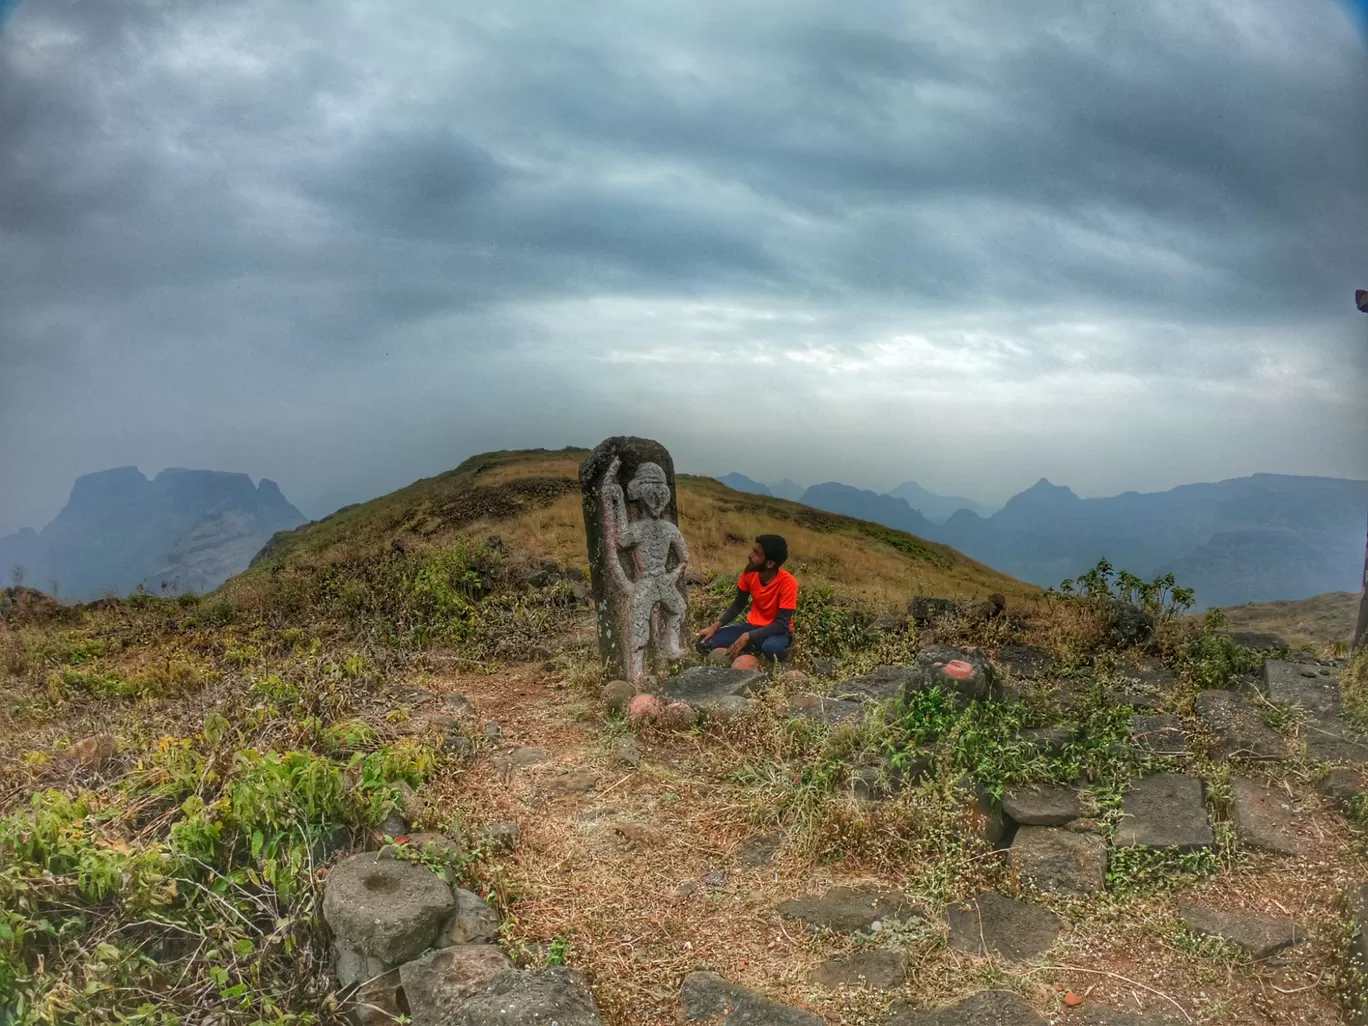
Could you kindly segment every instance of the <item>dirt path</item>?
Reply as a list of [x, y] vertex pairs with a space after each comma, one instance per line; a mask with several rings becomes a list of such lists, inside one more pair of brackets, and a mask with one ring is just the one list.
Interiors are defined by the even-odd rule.
[[[843, 884], [904, 885], [897, 875], [864, 876], [843, 862], [819, 866], [800, 856], [783, 834], [761, 835], [747, 821], [743, 789], [718, 772], [717, 750], [731, 743], [726, 737], [652, 734], [636, 738], [605, 723], [598, 710], [530, 664], [498, 675], [446, 675], [424, 684], [435, 691], [464, 693], [484, 721], [499, 723], [501, 739], [468, 768], [436, 782], [439, 805], [466, 810], [475, 825], [511, 820], [520, 824], [520, 844], [498, 862], [497, 881], [515, 940], [543, 957], [558, 938], [569, 943], [569, 962], [589, 975], [606, 1022], [618, 1026], [677, 1024], [679, 983], [691, 970], [708, 969], [787, 1004], [810, 1009], [834, 1026], [877, 1024], [896, 992], [828, 991], [808, 981], [823, 960], [852, 950], [850, 938], [810, 935], [774, 910], [781, 901]], [[1305, 861], [1258, 859], [1201, 887], [1215, 904], [1285, 910], [1311, 926], [1314, 940], [1259, 968], [1200, 956], [1173, 943], [1176, 899], [1155, 899], [1141, 918], [1107, 916], [1098, 903], [1082, 906], [1045, 960], [1021, 968], [957, 953], [944, 945], [943, 909], [928, 907], [924, 929], [901, 939], [909, 960], [910, 997], [917, 1006], [937, 1005], [993, 985], [1021, 991], [1053, 1022], [1083, 1022], [1081, 1012], [1064, 1011], [1059, 998], [1068, 990], [1084, 998], [1082, 1010], [1144, 1010], [1181, 1021], [1332, 1026], [1340, 1020], [1326, 993], [1336, 933], [1334, 902], [1360, 867], [1345, 855], [1350, 835], [1326, 802], [1307, 811], [1321, 842]]]

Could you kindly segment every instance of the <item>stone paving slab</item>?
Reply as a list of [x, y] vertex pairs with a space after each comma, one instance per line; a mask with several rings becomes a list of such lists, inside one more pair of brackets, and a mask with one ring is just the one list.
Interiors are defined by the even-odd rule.
[[900, 952], [884, 949], [865, 949], [851, 954], [830, 958], [817, 967], [811, 975], [812, 982], [830, 989], [842, 987], [849, 989], [864, 987], [877, 990], [897, 990], [903, 986], [907, 977], [907, 956]]
[[1031, 785], [1009, 790], [1004, 794], [1002, 805], [1005, 814], [1018, 824], [1040, 826], [1060, 826], [1079, 818], [1084, 814], [1078, 793], [1069, 787], [1048, 785]]
[[1286, 758], [1290, 753], [1286, 740], [1276, 731], [1265, 723], [1255, 708], [1245, 699], [1223, 690], [1207, 690], [1198, 694], [1194, 700], [1194, 711], [1205, 727], [1217, 737], [1219, 755], [1226, 758], [1273, 760]]
[[1048, 950], [1060, 933], [1063, 921], [1058, 916], [1044, 908], [988, 891], [966, 902], [950, 906], [947, 912], [949, 928], [949, 944], [953, 949], [981, 957], [994, 953], [1013, 962], [1026, 962], [1038, 957]]
[[1307, 933], [1287, 917], [1266, 915], [1261, 913], [1221, 911], [1190, 902], [1182, 902], [1179, 909], [1184, 922], [1193, 933], [1218, 937], [1248, 953], [1257, 960], [1264, 959], [1307, 938]]
[[904, 666], [884, 665], [875, 668], [870, 674], [839, 683], [832, 690], [832, 697], [860, 702], [885, 702], [901, 699], [904, 684], [919, 677], [920, 669], [915, 666]]
[[1099, 892], [1105, 889], [1107, 851], [1104, 842], [1096, 835], [1075, 833], [1063, 828], [1038, 826], [1022, 826], [1018, 830], [1009, 851], [1012, 866], [1022, 885], [1030, 886], [1047, 893], [1082, 895]]
[[1175, 756], [1189, 754], [1189, 736], [1180, 717], [1169, 714], [1138, 714], [1131, 717], [1130, 727], [1131, 737], [1136, 746], [1148, 754], [1158, 756]]
[[[717, 1026], [823, 1026], [823, 1020], [812, 1012], [781, 1005], [756, 992], [732, 983], [712, 972], [697, 971], [689, 974], [683, 981], [680, 996], [684, 1020], [692, 1022], [706, 1021]], [[515, 1026], [511, 1020], [507, 1026]]]
[[1264, 850], [1289, 855], [1305, 854], [1306, 845], [1298, 833], [1296, 812], [1291, 798], [1283, 791], [1246, 778], [1232, 778], [1230, 782], [1233, 793], [1233, 818], [1237, 837], [1243, 844]]
[[783, 917], [800, 920], [813, 929], [827, 928], [839, 933], [851, 933], [869, 930], [874, 923], [898, 918], [911, 910], [902, 893], [873, 887], [856, 887], [838, 886], [830, 889], [823, 895], [810, 895], [785, 901], [776, 908]]
[[1046, 1026], [1046, 1021], [1039, 1016], [1023, 998], [1013, 992], [992, 990], [981, 992], [940, 1010], [914, 1011], [904, 1003], [895, 1003], [883, 1026]]
[[1114, 842], [1117, 847], [1173, 847], [1187, 851], [1213, 846], [1214, 837], [1204, 800], [1203, 783], [1198, 779], [1178, 774], [1155, 774], [1134, 780], [1123, 801], [1123, 815], [1116, 831]]

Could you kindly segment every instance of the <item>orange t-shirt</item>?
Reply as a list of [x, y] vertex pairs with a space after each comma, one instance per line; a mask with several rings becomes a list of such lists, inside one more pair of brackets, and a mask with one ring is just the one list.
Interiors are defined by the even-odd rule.
[[762, 627], [774, 623], [779, 609], [796, 610], [798, 591], [798, 584], [795, 577], [783, 569], [779, 569], [774, 579], [767, 585], [762, 583], [758, 571], [744, 571], [738, 579], [737, 588], [751, 596], [751, 602], [746, 622], [751, 626]]

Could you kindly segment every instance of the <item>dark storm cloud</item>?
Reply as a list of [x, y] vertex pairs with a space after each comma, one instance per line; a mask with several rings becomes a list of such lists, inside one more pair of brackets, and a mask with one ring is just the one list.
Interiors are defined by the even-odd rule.
[[[129, 462], [226, 466], [281, 477], [289, 494], [392, 485], [443, 468], [481, 444], [562, 444], [652, 423], [700, 470], [733, 468], [734, 412], [762, 374], [806, 407], [796, 456], [770, 476], [837, 476], [851, 448], [886, 453], [849, 469], [883, 485], [918, 472], [975, 494], [1004, 491], [1046, 472], [1100, 491], [1266, 469], [1367, 474], [1361, 403], [1368, 349], [1347, 297], [1368, 271], [1367, 49], [1335, 4], [1041, 3], [690, 6], [522, 4], [495, 12], [438, 4], [30, 0], [11, 13], [0, 34], [0, 426], [4, 434], [0, 531], [50, 517], [75, 473]], [[973, 434], [937, 435], [964, 388], [992, 401], [977, 414], [985, 430], [1026, 431], [1034, 449], [994, 457]], [[1137, 434], [1163, 437], [1173, 423], [1206, 438], [1193, 452], [1138, 455]], [[650, 391], [663, 381], [681, 398], [663, 419]], [[1295, 409], [1294, 429], [1271, 426]]]

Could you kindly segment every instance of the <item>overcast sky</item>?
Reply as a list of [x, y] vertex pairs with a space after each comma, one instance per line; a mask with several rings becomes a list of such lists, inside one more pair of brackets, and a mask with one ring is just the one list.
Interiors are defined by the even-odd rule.
[[684, 471], [889, 488], [911, 477], [934, 490], [996, 501], [1045, 476], [1090, 496], [1268, 471], [1368, 478], [1368, 318], [1353, 309], [1353, 289], [1368, 284], [1368, 44], [1336, 0], [774, 2], [478, 4], [345, 0], [0, 0], [0, 168], [0, 533], [51, 519], [78, 474], [117, 465], [209, 467], [272, 477], [301, 506], [329, 493], [364, 497], [449, 468], [474, 451], [593, 443], [627, 432], [661, 439]]

